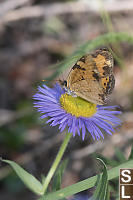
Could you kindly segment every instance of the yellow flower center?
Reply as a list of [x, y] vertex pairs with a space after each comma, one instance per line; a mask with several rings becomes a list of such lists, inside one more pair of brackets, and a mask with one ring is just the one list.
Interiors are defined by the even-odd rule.
[[67, 113], [71, 113], [73, 115], [77, 117], [90, 117], [96, 113], [97, 109], [96, 104], [94, 104], [83, 99], [79, 97], [72, 97], [72, 96], [67, 94], [66, 92], [65, 94], [61, 95], [60, 100], [61, 106], [62, 106], [64, 110], [66, 110]]

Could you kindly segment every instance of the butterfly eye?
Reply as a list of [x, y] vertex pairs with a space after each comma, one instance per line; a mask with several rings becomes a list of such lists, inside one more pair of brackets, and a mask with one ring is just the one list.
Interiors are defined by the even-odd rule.
[[67, 87], [67, 82], [66, 79], [63, 83], [64, 86]]

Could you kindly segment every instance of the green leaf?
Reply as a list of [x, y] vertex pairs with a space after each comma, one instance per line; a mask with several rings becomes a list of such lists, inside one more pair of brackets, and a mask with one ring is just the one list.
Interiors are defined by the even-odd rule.
[[132, 146], [131, 152], [128, 159], [128, 160], [133, 159], [133, 144]]
[[[97, 179], [99, 175], [97, 175], [92, 177], [91, 177], [83, 181], [78, 182], [78, 183], [72, 185], [59, 190], [55, 192], [53, 192], [49, 194], [45, 195], [38, 200], [54, 200], [52, 199], [57, 200], [62, 199], [75, 194], [88, 189], [94, 187], [96, 183]], [[132, 168], [133, 166], [133, 159], [128, 161], [127, 161], [122, 164], [107, 171], [108, 175], [108, 180], [112, 180], [112, 179], [120, 177], [119, 176], [119, 169], [122, 168]]]
[[16, 163], [13, 161], [2, 159], [2, 161], [9, 164], [14, 170], [19, 177], [28, 188], [35, 193], [39, 195], [42, 195], [42, 184], [32, 175], [26, 171]]
[[59, 167], [56, 173], [55, 174], [53, 181], [52, 187], [52, 191], [55, 191], [60, 189], [61, 188], [62, 176], [67, 165], [68, 161], [69, 160], [64, 160], [60, 166]]
[[44, 184], [46, 177], [43, 175], [41, 175], [41, 178], [42, 182], [41, 180], [42, 184]]
[[109, 185], [107, 186], [106, 199], [106, 200], [110, 200], [110, 196]]
[[96, 158], [103, 164], [104, 168], [103, 173], [100, 177], [95, 191], [93, 196], [92, 196], [91, 200], [107, 200], [107, 196], [109, 196], [108, 187], [108, 178], [107, 169], [105, 163], [100, 158]]
[[106, 165], [114, 167], [119, 165], [120, 163], [118, 161], [109, 159], [105, 157], [102, 155], [97, 154], [93, 156], [96, 157], [94, 158], [98, 157], [103, 160], [103, 161]]
[[60, 199], [63, 200], [68, 200], [66, 198], [62, 198], [64, 199]]
[[123, 153], [119, 148], [115, 148], [115, 154], [120, 162], [122, 163], [126, 161], [126, 159]]

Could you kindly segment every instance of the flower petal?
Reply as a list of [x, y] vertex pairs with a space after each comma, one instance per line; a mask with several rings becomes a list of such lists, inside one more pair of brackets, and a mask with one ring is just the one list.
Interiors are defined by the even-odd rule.
[[107, 106], [97, 105], [97, 111], [93, 116], [86, 118], [88, 117], [81, 117], [83, 116], [78, 117], [74, 116], [70, 113], [67, 113], [60, 104], [60, 101], [61, 95], [65, 93], [65, 89], [61, 88], [59, 84], [54, 84], [54, 88], [50, 88], [44, 84], [41, 88], [41, 86], [38, 87], [38, 91], [33, 97], [34, 101], [33, 103], [37, 110], [41, 114], [41, 118], [43, 119], [48, 117], [48, 119], [45, 123], [50, 123], [50, 126], [54, 126], [59, 125], [59, 129], [61, 133], [67, 126], [68, 128], [68, 132], [72, 133], [74, 137], [76, 134], [76, 132], [79, 136], [81, 131], [82, 133], [82, 140], [86, 139], [85, 138], [86, 131], [88, 131], [91, 135], [94, 141], [96, 138], [98, 141], [101, 137], [104, 138], [104, 136], [102, 132], [102, 128], [107, 134], [111, 135], [114, 130], [115, 127], [121, 124], [121, 120], [115, 116], [121, 114], [121, 111], [114, 110], [119, 107], [117, 106]]

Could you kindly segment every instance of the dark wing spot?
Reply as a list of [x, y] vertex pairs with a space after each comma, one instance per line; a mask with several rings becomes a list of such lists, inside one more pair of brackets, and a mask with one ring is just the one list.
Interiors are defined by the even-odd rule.
[[81, 80], [85, 80], [83, 76], [82, 76]]
[[105, 92], [107, 95], [112, 93], [113, 88], [114, 90], [115, 83], [115, 79], [113, 75], [112, 74], [109, 78], [109, 82], [107, 83], [106, 92]]
[[96, 58], [99, 54], [105, 57], [106, 60], [112, 60], [113, 63], [113, 57], [110, 51], [106, 48], [101, 48], [103, 49], [99, 49], [94, 52], [91, 54], [93, 58]]
[[106, 60], [111, 60], [109, 59], [113, 60], [113, 57], [111, 53], [107, 48], [102, 48], [104, 49], [99, 50], [99, 54], [105, 57]]
[[85, 63], [85, 57], [84, 56], [80, 58], [79, 61], [81, 61]]
[[79, 69], [85, 71], [86, 71], [86, 69], [81, 67], [81, 66], [76, 64], [72, 67], [73, 71], [75, 69]]
[[106, 47], [103, 47], [98, 50], [104, 51], [108, 51], [110, 50]]
[[100, 98], [100, 100], [101, 98], [104, 103], [105, 101], [105, 95], [103, 94], [98, 94]]
[[97, 73], [93, 71], [93, 76], [98, 82], [100, 79], [98, 73]]
[[98, 56], [99, 52], [99, 50], [97, 50], [93, 53], [91, 53], [92, 57], [95, 58]]

